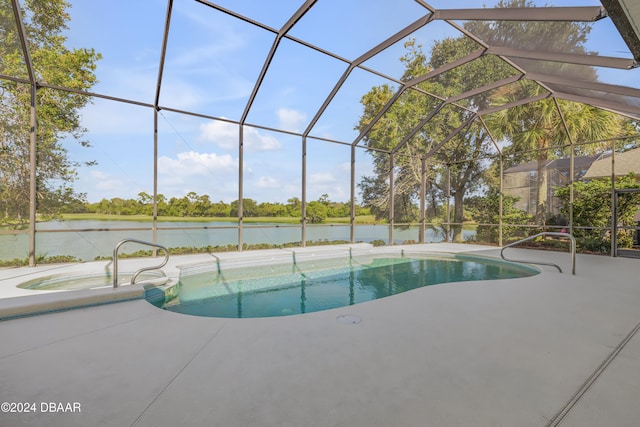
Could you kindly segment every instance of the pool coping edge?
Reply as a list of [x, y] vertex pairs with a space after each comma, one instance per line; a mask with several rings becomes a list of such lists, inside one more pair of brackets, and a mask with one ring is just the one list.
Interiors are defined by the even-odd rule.
[[0, 321], [60, 311], [140, 299], [145, 297], [144, 287], [140, 284], [111, 288], [87, 289], [64, 291], [55, 291], [33, 295], [13, 297], [13, 298], [0, 299]]

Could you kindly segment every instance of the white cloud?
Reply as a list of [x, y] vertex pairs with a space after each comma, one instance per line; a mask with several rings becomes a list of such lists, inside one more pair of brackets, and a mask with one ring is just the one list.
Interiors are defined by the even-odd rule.
[[351, 163], [349, 162], [345, 162], [338, 165], [338, 169], [342, 172], [349, 172], [350, 174], [351, 168]]
[[275, 178], [266, 176], [262, 176], [260, 177], [259, 177], [255, 185], [257, 188], [264, 189], [271, 189], [280, 188], [281, 186], [280, 182]]
[[193, 151], [179, 153], [175, 159], [164, 156], [158, 158], [158, 169], [161, 175], [178, 178], [198, 176], [217, 176], [229, 173], [231, 171], [237, 171], [238, 166], [238, 162], [232, 158], [232, 156], [227, 154], [221, 155], [214, 153], [198, 153]]
[[103, 199], [111, 199], [116, 197], [123, 198], [136, 198], [138, 193], [142, 191], [150, 192], [150, 188], [144, 188], [139, 178], [126, 175], [120, 175], [99, 170], [80, 169], [79, 174], [79, 179], [74, 186], [76, 191], [82, 193], [86, 193], [89, 202], [97, 202]]
[[306, 114], [292, 109], [281, 108], [277, 110], [277, 114], [279, 121], [279, 127], [284, 130], [295, 132], [300, 132], [306, 123], [307, 118]]
[[238, 126], [234, 124], [220, 121], [211, 121], [200, 125], [200, 132], [198, 137], [199, 141], [212, 142], [221, 148], [229, 150], [236, 148], [238, 146], [239, 132]]
[[101, 171], [91, 171], [89, 174], [89, 178], [91, 181], [91, 186], [100, 192], [107, 193], [120, 190], [125, 187], [124, 182], [121, 178], [118, 178], [108, 174]]
[[[199, 138], [201, 141], [212, 142], [221, 148], [228, 150], [232, 150], [238, 148], [239, 134], [239, 129], [237, 125], [230, 123], [219, 121], [211, 121], [200, 126], [200, 133]], [[278, 139], [272, 136], [261, 134], [257, 129], [250, 127], [245, 127], [244, 132], [244, 148], [256, 151], [272, 151], [281, 149], [282, 145]]]
[[224, 200], [228, 202], [237, 199], [238, 185], [237, 187], [238, 161], [228, 154], [220, 155], [216, 153], [201, 153], [190, 151], [178, 153], [176, 158], [164, 156], [158, 158], [158, 168], [159, 172], [158, 183], [159, 192], [168, 197], [181, 197], [191, 191], [201, 194], [209, 194], [213, 200]]
[[310, 175], [309, 178], [309, 182], [312, 184], [330, 184], [336, 182], [336, 178], [333, 174], [328, 172], [323, 172], [325, 173], [315, 173]]
[[[328, 194], [331, 201], [345, 201], [349, 199], [350, 195], [350, 163], [346, 162], [335, 165], [331, 172], [327, 171], [312, 173], [308, 176], [307, 187], [307, 193], [310, 200], [315, 200], [323, 194]], [[359, 178], [356, 178], [358, 183]]]

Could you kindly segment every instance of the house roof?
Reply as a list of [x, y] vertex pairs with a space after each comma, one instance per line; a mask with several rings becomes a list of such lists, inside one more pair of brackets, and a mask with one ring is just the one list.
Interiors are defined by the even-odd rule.
[[[614, 157], [615, 171], [615, 176], [624, 176], [633, 173], [640, 176], [640, 149], [634, 149], [621, 153], [616, 153]], [[594, 162], [593, 163], [583, 178], [586, 179], [594, 179], [612, 177], [611, 167], [612, 163], [611, 156], [606, 157]]]
[[[538, 171], [538, 161], [532, 161], [531, 162], [523, 163], [509, 168], [504, 171], [504, 173], [512, 173]], [[551, 160], [547, 160], [545, 167], [547, 169], [554, 169], [569, 170], [571, 157], [569, 157]], [[577, 170], [589, 167], [597, 157], [595, 156], [574, 156], [574, 166]]]

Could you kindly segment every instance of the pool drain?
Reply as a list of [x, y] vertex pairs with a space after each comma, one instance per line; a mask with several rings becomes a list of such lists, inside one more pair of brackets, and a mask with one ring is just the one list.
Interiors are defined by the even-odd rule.
[[341, 315], [336, 318], [337, 321], [344, 324], [357, 324], [361, 322], [361, 318], [356, 316], [350, 315]]

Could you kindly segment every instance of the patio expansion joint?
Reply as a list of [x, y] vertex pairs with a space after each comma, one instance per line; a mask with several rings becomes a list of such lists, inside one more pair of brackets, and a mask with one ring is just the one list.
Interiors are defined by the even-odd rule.
[[[90, 335], [100, 331], [106, 330], [117, 327], [146, 318], [151, 316], [158, 315], [155, 313], [150, 313], [138, 317], [115, 323], [105, 326], [93, 329], [82, 333], [71, 335], [67, 337], [52, 341], [46, 343], [41, 345], [37, 345], [23, 350], [1, 356], [0, 355], [0, 360], [8, 358], [52, 345], [74, 339], [80, 337]], [[17, 320], [21, 320], [19, 319], [11, 319], [6, 321]]]
[[196, 358], [217, 336], [224, 328], [225, 324], [222, 324], [197, 350], [189, 360], [185, 363], [183, 367], [179, 369], [176, 373], [167, 383], [162, 389], [148, 404], [142, 411], [138, 417], [134, 421], [130, 426], [133, 427], [137, 425], [158, 399], [164, 395], [167, 390], [173, 383], [182, 373]]
[[574, 394], [556, 414], [550, 419], [546, 425], [546, 427], [555, 427], [559, 425], [587, 392], [613, 361], [627, 344], [635, 335], [640, 329], [640, 323], [638, 323], [622, 340], [594, 371]]

